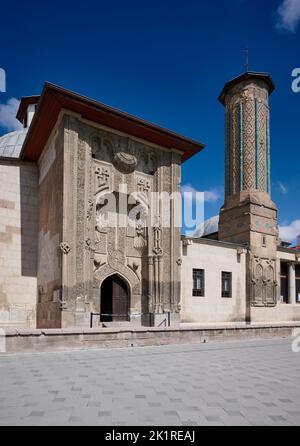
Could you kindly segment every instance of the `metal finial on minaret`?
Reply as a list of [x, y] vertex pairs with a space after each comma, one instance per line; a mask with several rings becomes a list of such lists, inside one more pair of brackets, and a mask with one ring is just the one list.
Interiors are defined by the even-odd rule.
[[247, 74], [249, 71], [249, 50], [247, 47], [245, 50], [245, 68]]

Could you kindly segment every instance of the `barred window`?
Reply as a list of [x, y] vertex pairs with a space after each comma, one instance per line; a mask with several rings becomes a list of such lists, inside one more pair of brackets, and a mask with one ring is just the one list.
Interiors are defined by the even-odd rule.
[[193, 296], [198, 297], [204, 297], [205, 295], [205, 274], [204, 270], [194, 269], [193, 272]]
[[228, 272], [222, 272], [222, 298], [232, 298], [232, 273]]

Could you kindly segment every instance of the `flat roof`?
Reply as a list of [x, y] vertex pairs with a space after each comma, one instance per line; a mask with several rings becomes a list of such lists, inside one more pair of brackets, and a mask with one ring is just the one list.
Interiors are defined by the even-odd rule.
[[225, 247], [235, 249], [240, 248], [244, 249], [248, 249], [248, 245], [246, 244], [229, 242], [220, 240], [211, 239], [204, 237], [194, 237], [183, 235], [181, 237], [182, 242], [184, 240], [192, 241], [193, 243], [206, 244], [222, 247]]
[[[21, 158], [30, 161], [37, 161], [41, 154], [62, 109], [77, 113], [83, 118], [91, 121], [158, 145], [168, 149], [175, 149], [183, 153], [182, 160], [185, 161], [205, 148], [204, 144], [193, 140], [156, 125], [91, 99], [50, 83], [45, 83], [42, 93], [38, 100], [37, 109], [27, 134], [21, 154]], [[28, 104], [36, 100], [36, 96], [22, 99], [17, 116], [19, 120], [23, 120]]]

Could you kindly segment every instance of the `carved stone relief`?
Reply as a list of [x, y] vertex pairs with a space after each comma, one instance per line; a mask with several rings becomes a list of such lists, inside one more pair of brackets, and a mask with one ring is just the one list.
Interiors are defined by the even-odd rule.
[[103, 166], [98, 163], [95, 162], [95, 194], [98, 195], [99, 193], [103, 193], [103, 191], [110, 190], [111, 188], [111, 172], [109, 167]]
[[71, 248], [67, 242], [61, 242], [60, 245], [60, 249], [63, 254], [68, 255], [71, 250]]
[[251, 286], [252, 306], [261, 307], [271, 307], [276, 306], [276, 299], [278, 283], [276, 279], [276, 260], [262, 258], [256, 257], [252, 257], [251, 276]]
[[142, 172], [149, 175], [154, 175], [158, 166], [158, 160], [156, 150], [146, 146], [144, 144], [135, 141], [130, 138], [100, 130], [96, 133], [94, 132], [90, 140], [90, 144], [92, 148], [92, 154], [95, 159], [113, 164], [116, 169], [125, 174], [130, 174], [136, 171]]
[[157, 226], [153, 228], [153, 235], [154, 233], [153, 240], [153, 250], [154, 254], [159, 255], [163, 254], [162, 253], [162, 238], [161, 236], [162, 232], [161, 227]]
[[[169, 238], [173, 236], [170, 232], [165, 234], [160, 220], [163, 210], [159, 209], [158, 223], [156, 228], [148, 230], [151, 192], [173, 191], [172, 175], [176, 184], [180, 181], [177, 174], [171, 174], [172, 156], [170, 152], [157, 149], [127, 137], [103, 130], [97, 130], [76, 120], [73, 124], [78, 136], [70, 143], [70, 157], [73, 161], [72, 168], [69, 173], [70, 178], [70, 221], [74, 226], [74, 238], [70, 239], [72, 250], [71, 255], [73, 264], [72, 277], [73, 283], [68, 292], [68, 311], [82, 312], [88, 308], [97, 308], [95, 301], [100, 295], [97, 289], [105, 278], [112, 274], [120, 274], [129, 284], [135, 309], [148, 299], [148, 308], [144, 307], [143, 311], [163, 312], [165, 308], [169, 308], [170, 290], [163, 287], [163, 281], [170, 283], [172, 279], [170, 272], [172, 263], [178, 272], [180, 263], [178, 251], [171, 260], [170, 242]], [[113, 193], [117, 201], [121, 194], [118, 184], [126, 184], [128, 195], [135, 193], [139, 214], [132, 232], [127, 227], [104, 227], [98, 218], [103, 205], [102, 201], [106, 194]], [[65, 246], [65, 254], [68, 254], [70, 247]], [[88, 286], [94, 287], [90, 296]], [[180, 246], [180, 235], [175, 242]], [[179, 155], [176, 162], [180, 163]], [[71, 194], [74, 190], [74, 200]]]
[[134, 259], [128, 258], [127, 261], [127, 266], [134, 272], [138, 279], [139, 280], [141, 280], [141, 264], [140, 259]]
[[95, 272], [100, 268], [107, 263], [107, 256], [102, 254], [96, 253], [95, 252], [94, 261], [94, 272]]

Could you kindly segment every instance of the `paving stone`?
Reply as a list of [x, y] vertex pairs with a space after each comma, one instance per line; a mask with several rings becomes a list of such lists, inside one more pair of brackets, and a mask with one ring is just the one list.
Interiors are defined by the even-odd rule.
[[40, 417], [45, 415], [45, 412], [41, 411], [34, 411], [30, 413], [29, 416], [32, 417]]
[[192, 426], [227, 426], [300, 425], [300, 408], [299, 355], [292, 353], [289, 340], [276, 340], [178, 346], [146, 347], [142, 349], [115, 349], [5, 356], [0, 356], [0, 425], [68, 425], [153, 426], [157, 425]]

